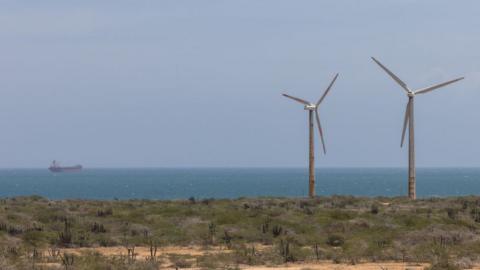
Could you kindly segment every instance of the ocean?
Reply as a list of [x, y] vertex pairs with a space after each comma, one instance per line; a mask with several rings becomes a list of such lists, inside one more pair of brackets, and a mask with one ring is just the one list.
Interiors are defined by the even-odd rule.
[[[52, 199], [99, 199], [103, 200], [120, 199], [154, 199], [221, 198], [256, 197], [263, 196], [296, 197], [306, 196], [308, 191], [307, 169], [293, 168], [164, 168], [160, 169], [86, 169], [78, 173], [52, 173], [45, 169], [0, 169], [0, 197], [9, 197], [29, 195], [38, 195]], [[392, 196], [404, 196], [407, 191], [407, 170], [402, 168], [319, 168], [317, 172], [316, 189], [317, 195]], [[480, 194], [480, 168], [417, 168], [417, 197], [423, 197], [473, 195]]]

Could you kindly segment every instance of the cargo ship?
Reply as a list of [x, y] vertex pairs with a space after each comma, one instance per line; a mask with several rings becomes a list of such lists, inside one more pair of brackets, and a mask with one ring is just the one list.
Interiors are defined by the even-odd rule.
[[80, 165], [71, 166], [63, 167], [56, 161], [54, 160], [48, 169], [52, 172], [78, 172], [82, 170], [82, 166]]

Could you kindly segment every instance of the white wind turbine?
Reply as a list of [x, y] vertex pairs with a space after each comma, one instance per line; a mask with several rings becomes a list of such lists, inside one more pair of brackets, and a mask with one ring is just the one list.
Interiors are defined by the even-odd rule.
[[408, 195], [410, 199], [416, 199], [416, 182], [415, 159], [414, 130], [414, 97], [419, 94], [423, 94], [458, 81], [464, 79], [464, 77], [457, 78], [452, 80], [431, 86], [413, 91], [401, 80], [394, 74], [376, 59], [372, 56], [372, 60], [376, 63], [387, 73], [405, 90], [408, 97], [408, 102], [406, 108], [403, 127], [401, 141], [401, 147], [403, 147], [404, 140], [407, 127], [408, 123], [409, 137], [409, 159], [408, 182]]
[[319, 106], [326, 96], [330, 90], [338, 76], [338, 73], [337, 73], [327, 88], [324, 93], [316, 103], [311, 103], [302, 99], [285, 94], [281, 94], [286, 97], [294, 100], [303, 104], [304, 104], [304, 109], [309, 112], [309, 197], [315, 197], [315, 180], [314, 157], [314, 128], [313, 113], [315, 113], [315, 117], [317, 124], [323, 148], [324, 155], [326, 151], [325, 145], [322, 128], [320, 123], [320, 119], [318, 111]]

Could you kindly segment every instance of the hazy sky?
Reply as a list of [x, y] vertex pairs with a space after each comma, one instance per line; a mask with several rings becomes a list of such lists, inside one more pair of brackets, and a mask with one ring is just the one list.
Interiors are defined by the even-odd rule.
[[313, 101], [320, 96], [335, 73], [340, 72], [339, 79], [320, 109], [328, 153], [322, 157], [317, 139], [317, 166], [406, 166], [408, 150], [399, 148], [404, 109], [407, 99], [400, 87], [369, 59], [374, 55], [414, 89], [464, 75], [464, 81], [416, 98], [417, 165], [422, 166], [480, 166], [480, 22], [478, 1], [351, 1], [283, 1], [277, 0], [207, 1], [0, 1], [0, 167], [47, 167], [53, 158], [68, 164], [80, 163], [88, 167], [266, 166], [307, 166], [307, 114], [300, 105], [281, 96], [282, 91]]

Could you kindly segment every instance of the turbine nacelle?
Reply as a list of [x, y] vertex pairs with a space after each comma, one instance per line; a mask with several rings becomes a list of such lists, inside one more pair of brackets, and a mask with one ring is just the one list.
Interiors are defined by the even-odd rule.
[[[324, 153], [326, 153], [326, 150], [324, 141], [322, 128], [320, 123], [320, 119], [318, 111], [318, 108], [321, 103], [324, 99], [330, 90], [336, 80], [338, 76], [338, 73], [337, 73], [323, 94], [316, 103], [312, 103], [300, 98], [288, 95], [289, 94], [281, 94], [284, 96], [295, 101], [300, 103], [304, 105], [304, 110], [310, 111], [309, 112], [311, 117], [311, 113], [314, 112], [315, 114], [315, 118], [320, 136], [323, 148]], [[311, 122], [312, 118], [310, 118]]]
[[376, 59], [372, 56], [372, 60], [377, 64], [394, 80], [406, 91], [409, 100], [406, 106], [404, 121], [401, 140], [401, 148], [403, 145], [404, 141], [407, 127], [410, 122], [413, 118], [413, 99], [415, 95], [422, 94], [426, 93], [464, 79], [464, 77], [457, 78], [452, 80], [430, 86], [413, 91], [398, 77], [391, 71]]

